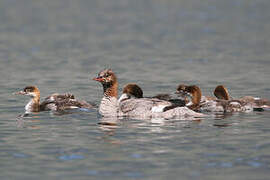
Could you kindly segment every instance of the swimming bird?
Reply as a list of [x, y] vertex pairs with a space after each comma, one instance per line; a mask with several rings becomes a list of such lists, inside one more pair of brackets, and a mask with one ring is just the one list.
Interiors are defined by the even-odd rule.
[[24, 95], [29, 96], [31, 97], [30, 101], [26, 104], [25, 109], [26, 113], [27, 113], [52, 110], [53, 111], [62, 111], [70, 109], [79, 108], [87, 108], [89, 109], [94, 107], [95, 106], [86, 102], [87, 101], [79, 100], [75, 99], [74, 95], [69, 93], [62, 94], [58, 94], [56, 93], [46, 97], [44, 101], [40, 103], [40, 90], [35, 86], [26, 86], [24, 89], [13, 94], [20, 95]]
[[204, 115], [200, 113], [197, 113], [191, 110], [186, 107], [176, 107], [169, 110], [165, 108], [173, 105], [171, 102], [154, 98], [131, 98], [128, 95], [124, 98], [120, 98], [120, 101], [117, 100], [118, 92], [118, 81], [116, 76], [114, 72], [110, 69], [106, 69], [99, 72], [97, 77], [92, 79], [101, 83], [103, 87], [103, 97], [100, 104], [99, 109], [99, 113], [103, 116], [125, 116], [141, 118], [158, 117], [171, 118], [175, 117], [192, 116], [203, 117]]
[[[143, 91], [137, 84], [133, 83], [129, 83], [125, 85], [123, 89], [122, 94], [118, 101], [120, 102], [126, 99], [135, 98], [143, 98]], [[181, 99], [176, 96], [173, 96], [169, 94], [159, 94], [152, 97], [144, 97], [146, 99], [153, 99], [153, 100], [157, 99], [167, 101], [171, 103], [171, 105], [170, 106], [166, 106], [163, 110], [164, 111], [178, 107], [182, 107], [186, 104], [185, 100]]]
[[[186, 86], [184, 90], [180, 93], [184, 93], [187, 97], [190, 97], [190, 101], [187, 105], [189, 108], [195, 111], [202, 112], [248, 112], [253, 110], [253, 106], [250, 102], [246, 102], [237, 100], [227, 100], [229, 96], [227, 95], [220, 95], [223, 93], [228, 92], [226, 91], [221, 90], [221, 87], [216, 88], [218, 92], [219, 94], [217, 95], [220, 99], [201, 101], [201, 97], [202, 95], [201, 91], [199, 87], [195, 85], [190, 85], [192, 86]], [[214, 93], [215, 95], [218, 93]]]
[[235, 100], [244, 103], [248, 103], [252, 104], [254, 110], [261, 111], [268, 109], [269, 111], [270, 107], [270, 101], [267, 99], [258, 97], [248, 96], [244, 96], [238, 99], [236, 98], [232, 98], [232, 97], [229, 93], [228, 89], [222, 85], [219, 85], [216, 89], [218, 88], [219, 89], [219, 93], [215, 93], [216, 97], [218, 97], [220, 99], [231, 100]]
[[123, 89], [122, 92], [122, 94], [118, 100], [120, 102], [126, 99], [135, 98], [143, 98], [143, 91], [137, 84], [133, 83], [128, 83], [130, 84], [126, 84]]

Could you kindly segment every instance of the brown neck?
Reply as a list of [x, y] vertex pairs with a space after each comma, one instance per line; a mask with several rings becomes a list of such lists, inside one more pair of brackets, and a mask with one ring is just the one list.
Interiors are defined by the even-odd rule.
[[227, 89], [228, 88], [226, 88], [222, 85], [220, 85], [216, 87], [214, 91], [214, 95], [219, 99], [228, 100], [232, 99], [231, 98]]
[[32, 102], [32, 104], [30, 108], [31, 110], [29, 111], [35, 112], [39, 112], [40, 110], [40, 97], [38, 94], [35, 98], [34, 96], [31, 100]]
[[40, 111], [40, 98], [39, 97], [37, 98], [38, 97], [34, 98], [34, 102], [35, 102], [33, 106], [34, 111], [36, 112]]
[[112, 97], [116, 97], [117, 99], [118, 95], [118, 82], [116, 82], [118, 81], [114, 82], [110, 84], [103, 84], [104, 95], [107, 96]]
[[198, 105], [201, 99], [201, 93], [199, 92], [195, 92], [193, 95], [192, 102], [193, 104], [197, 104]]
[[201, 92], [200, 88], [196, 86], [192, 86], [188, 87], [189, 89], [189, 91], [192, 95], [192, 105], [188, 106], [192, 109], [196, 109], [198, 107], [201, 100], [202, 93]]

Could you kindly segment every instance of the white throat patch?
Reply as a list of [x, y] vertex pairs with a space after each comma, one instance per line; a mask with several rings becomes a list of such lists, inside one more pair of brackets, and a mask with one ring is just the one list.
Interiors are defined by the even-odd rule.
[[129, 99], [129, 96], [125, 93], [123, 94], [122, 94], [118, 100], [118, 102], [122, 102], [124, 100]]

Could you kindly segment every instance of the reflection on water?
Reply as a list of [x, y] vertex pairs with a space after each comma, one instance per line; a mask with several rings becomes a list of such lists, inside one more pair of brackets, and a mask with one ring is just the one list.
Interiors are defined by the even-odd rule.
[[230, 0], [224, 1], [210, 0], [202, 1], [194, 0], [140, 1], [124, 0], [72, 1], [60, 0], [56, 1], [4, 0], [0, 2], [0, 79], [1, 83], [0, 94], [0, 151], [1, 179], [167, 179], [241, 179], [269, 179], [269, 174], [270, 130], [269, 123], [269, 111], [221, 115], [190, 121], [178, 119], [165, 120], [161, 119], [142, 120], [126, 118], [120, 119], [105, 119], [98, 116], [96, 111], [84, 111], [62, 114], [42, 112], [21, 118], [16, 117], [24, 111], [24, 101], [11, 93], [28, 85], [37, 85], [43, 94], [70, 92], [79, 98], [99, 104], [102, 96], [102, 87], [91, 80], [100, 70], [110, 67], [116, 72], [121, 88], [124, 84], [134, 82], [141, 86], [144, 91], [145, 96], [173, 92], [178, 84], [197, 84], [202, 88], [203, 94], [210, 95], [217, 84], [225, 84], [233, 97], [241, 97], [245, 95], [261, 96], [269, 99], [270, 76], [269, 71], [270, 66], [269, 55], [270, 41], [269, 34], [270, 2], [266, 0]]

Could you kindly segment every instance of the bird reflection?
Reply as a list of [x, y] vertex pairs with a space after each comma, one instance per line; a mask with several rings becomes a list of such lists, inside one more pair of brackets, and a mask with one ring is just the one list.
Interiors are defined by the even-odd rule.
[[99, 119], [100, 122], [98, 124], [100, 129], [108, 135], [114, 135], [116, 129], [119, 128], [120, 120], [118, 117], [103, 117]]
[[36, 129], [40, 129], [40, 126], [34, 125], [26, 126], [27, 123], [38, 123], [40, 122], [39, 118], [40, 119], [39, 113], [25, 113], [17, 117], [16, 124], [17, 128], [23, 128]]
[[232, 113], [224, 113], [220, 114], [215, 114], [215, 116], [214, 120], [215, 120], [213, 124], [213, 126], [221, 128], [226, 127], [232, 126], [234, 124], [230, 121], [222, 121], [225, 119], [232, 116]]
[[102, 117], [101, 119], [100, 117], [100, 122], [98, 123], [100, 130], [101, 130], [107, 135], [114, 136], [117, 130], [117, 129], [121, 128], [125, 122], [131, 122], [133, 123], [128, 123], [128, 128], [134, 128], [147, 127], [147, 130], [148, 128], [150, 132], [155, 132], [160, 133], [164, 132], [164, 127], [170, 125], [168, 126], [174, 125], [180, 122], [182, 124], [188, 124], [191, 122], [201, 123], [201, 118], [196, 118], [192, 117], [177, 119], [170, 119], [170, 120], [162, 118], [155, 118], [143, 119], [145, 120], [134, 118], [136, 119], [125, 117], [120, 117], [122, 118], [116, 117]]

